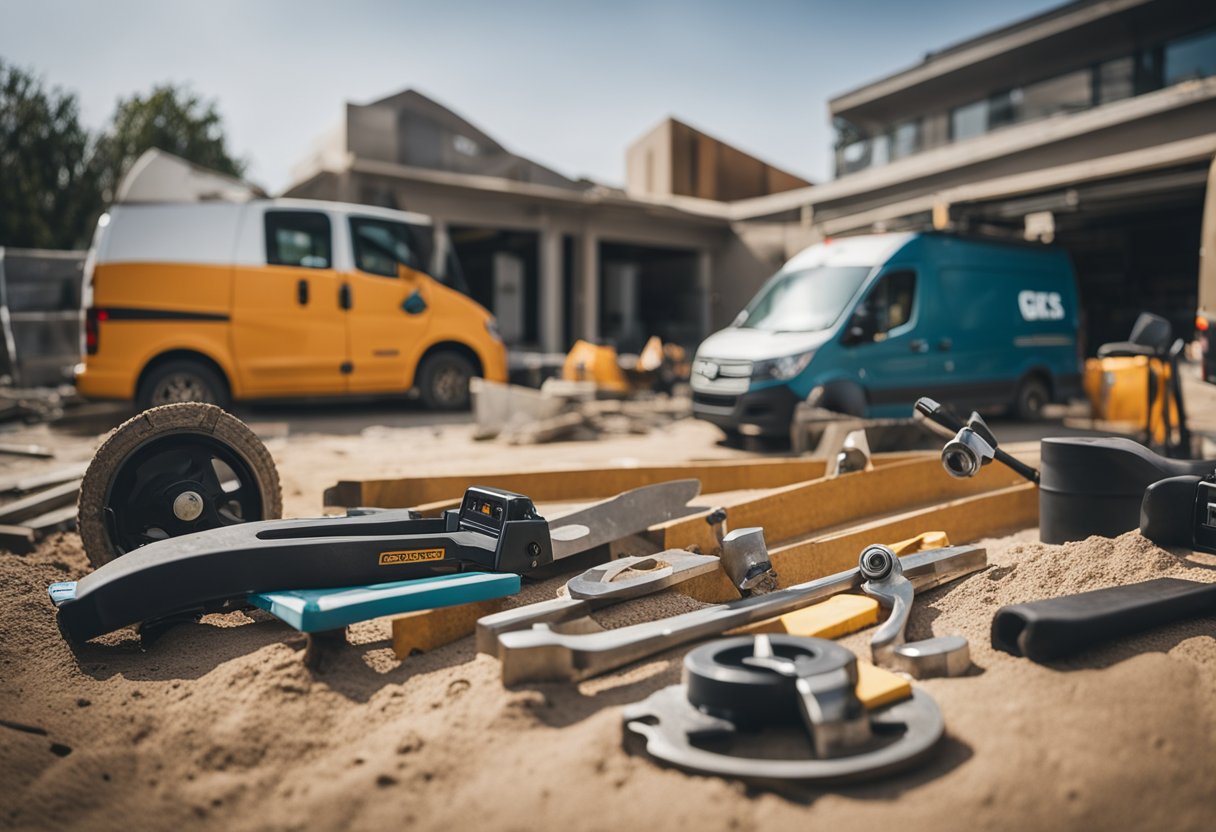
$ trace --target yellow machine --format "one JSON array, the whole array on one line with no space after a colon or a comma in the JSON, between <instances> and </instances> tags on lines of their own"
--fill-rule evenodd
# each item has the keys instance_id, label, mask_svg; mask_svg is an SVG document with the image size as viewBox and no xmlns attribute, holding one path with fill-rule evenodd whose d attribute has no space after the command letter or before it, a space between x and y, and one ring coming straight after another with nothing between
<instances>
[{"instance_id":1,"label":"yellow machine","mask_svg":"<svg viewBox=\"0 0 1216 832\"><path fill-rule=\"evenodd\" d=\"M590 381L595 383L599 390L610 393L624 395L629 392L629 385L623 371L619 365L617 352L612 346L598 345L579 339L573 346L567 355L562 368L562 379L570 381Z\"/></svg>"},{"instance_id":2,"label":"yellow machine","mask_svg":"<svg viewBox=\"0 0 1216 832\"><path fill-rule=\"evenodd\" d=\"M136 400L141 408L183 400L224 404L233 399L406 392L416 387L426 405L441 410L467 407L472 375L499 382L507 379L506 351L492 315L473 300L429 275L415 242L416 226L430 222L425 217L363 206L295 200L256 200L247 202L119 205L101 219L86 269L86 358L76 377L79 391L87 397Z\"/></svg>"},{"instance_id":3,"label":"yellow machine","mask_svg":"<svg viewBox=\"0 0 1216 832\"><path fill-rule=\"evenodd\" d=\"M1150 430L1153 443L1164 444L1169 436L1164 410L1168 403L1169 411L1169 425L1179 425L1179 413L1176 400L1171 394L1172 370L1169 362L1144 356L1089 358L1085 364L1084 387L1094 419L1126 424L1131 431ZM1155 389L1150 400L1149 384Z\"/></svg>"}]
</instances>

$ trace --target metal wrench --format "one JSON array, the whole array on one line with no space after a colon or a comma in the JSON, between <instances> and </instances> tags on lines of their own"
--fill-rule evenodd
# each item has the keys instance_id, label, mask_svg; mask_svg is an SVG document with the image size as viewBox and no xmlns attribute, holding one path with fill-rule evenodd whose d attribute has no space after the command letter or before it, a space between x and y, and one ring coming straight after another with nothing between
<instances>
[{"instance_id":1,"label":"metal wrench","mask_svg":"<svg viewBox=\"0 0 1216 832\"><path fill-rule=\"evenodd\" d=\"M859 569L867 579L861 590L891 611L886 621L874 634L871 640L872 659L875 665L906 673L916 679L944 676L957 676L967 672L971 665L968 640L960 636L943 636L909 643L905 642L905 631L912 607L914 592L913 584L905 575L900 560L889 547L875 544L869 547L861 555Z\"/></svg>"},{"instance_id":2,"label":"metal wrench","mask_svg":"<svg viewBox=\"0 0 1216 832\"><path fill-rule=\"evenodd\" d=\"M583 616L596 609L618 602L655 593L717 568L719 560L716 556L694 554L683 550L669 550L655 555L622 558L590 569L566 582L568 595L519 607L482 617L477 621L476 642L478 652L496 655L499 649L499 636L504 633L528 628L542 622L559 623ZM621 577L621 573L634 569L638 574Z\"/></svg>"},{"instance_id":3,"label":"metal wrench","mask_svg":"<svg viewBox=\"0 0 1216 832\"><path fill-rule=\"evenodd\" d=\"M713 636L750 623L778 616L840 593L858 590L866 579L858 567L763 595L708 607L673 617L598 633L561 634L541 623L528 630L504 633L499 639L503 683L509 685L527 681L578 680L604 673L671 648ZM902 571L915 590L930 589L982 569L987 565L986 549L978 546L955 546L910 554L901 560Z\"/></svg>"}]
</instances>

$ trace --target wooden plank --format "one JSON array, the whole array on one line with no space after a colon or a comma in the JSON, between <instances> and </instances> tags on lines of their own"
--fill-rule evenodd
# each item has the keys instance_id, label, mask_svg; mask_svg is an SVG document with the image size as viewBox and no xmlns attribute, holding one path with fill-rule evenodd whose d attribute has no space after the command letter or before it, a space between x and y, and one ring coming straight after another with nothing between
<instances>
[{"instance_id":1,"label":"wooden plank","mask_svg":"<svg viewBox=\"0 0 1216 832\"><path fill-rule=\"evenodd\" d=\"M859 659L858 664L858 682L855 689L858 697L869 710L904 699L909 698L912 694L911 682L902 676Z\"/></svg>"},{"instance_id":2,"label":"wooden plank","mask_svg":"<svg viewBox=\"0 0 1216 832\"><path fill-rule=\"evenodd\" d=\"M6 551L13 554L23 555L28 553L34 549L35 535L34 530L23 526L0 525L0 551Z\"/></svg>"},{"instance_id":3,"label":"wooden plank","mask_svg":"<svg viewBox=\"0 0 1216 832\"><path fill-rule=\"evenodd\" d=\"M43 446L28 444L0 443L0 454L11 455L43 459L54 458L54 452L50 449Z\"/></svg>"},{"instance_id":4,"label":"wooden plank","mask_svg":"<svg viewBox=\"0 0 1216 832\"><path fill-rule=\"evenodd\" d=\"M77 509L75 505L70 505L51 511L26 521L23 525L32 529L38 537L57 531L68 530L75 527L77 515Z\"/></svg>"},{"instance_id":5,"label":"wooden plank","mask_svg":"<svg viewBox=\"0 0 1216 832\"><path fill-rule=\"evenodd\" d=\"M0 493L8 494L25 493L71 480L82 478L87 468L87 463L79 463L40 474L28 474L15 477L10 477L0 481Z\"/></svg>"},{"instance_id":6,"label":"wooden plank","mask_svg":"<svg viewBox=\"0 0 1216 832\"><path fill-rule=\"evenodd\" d=\"M964 496L1000 489L1025 481L1003 466L989 465L972 479L956 479L945 474L937 454L877 467L873 470L790 485L728 507L728 528L762 527L769 547L832 527L866 518L940 503ZM713 530L705 521L706 511L667 522L657 527L659 538L654 542L664 549L679 549L694 546L704 552L715 552L719 546Z\"/></svg>"},{"instance_id":7,"label":"wooden plank","mask_svg":"<svg viewBox=\"0 0 1216 832\"><path fill-rule=\"evenodd\" d=\"M874 599L861 595L843 594L784 615L751 624L728 632L727 635L763 634L781 634L832 639L855 632L877 623L879 605Z\"/></svg>"},{"instance_id":8,"label":"wooden plank","mask_svg":"<svg viewBox=\"0 0 1216 832\"><path fill-rule=\"evenodd\" d=\"M703 493L775 488L822 477L826 466L823 460L800 459L781 459L715 460L656 466L587 468L567 470L544 470L528 472L475 473L444 476L340 482L325 491L324 502L327 507L370 506L392 508L411 507L458 499L470 485L489 485L525 494L537 502L605 498L640 486L679 479L696 478L701 480ZM925 455L902 453L874 456L875 466L893 464Z\"/></svg>"},{"instance_id":9,"label":"wooden plank","mask_svg":"<svg viewBox=\"0 0 1216 832\"><path fill-rule=\"evenodd\" d=\"M855 567L862 548L873 543L910 538L929 529L944 531L953 544L959 545L990 537L994 537L1038 525L1038 488L1030 483L1024 482L1004 489L954 500L943 505L922 508L846 527L806 540L771 549L770 556L781 586L789 586Z\"/></svg>"},{"instance_id":10,"label":"wooden plank","mask_svg":"<svg viewBox=\"0 0 1216 832\"><path fill-rule=\"evenodd\" d=\"M493 599L464 605L410 613L392 619L393 649L398 658L404 659L416 652L424 652L441 647L474 633L477 619L501 611L504 605L502 599Z\"/></svg>"},{"instance_id":11,"label":"wooden plank","mask_svg":"<svg viewBox=\"0 0 1216 832\"><path fill-rule=\"evenodd\" d=\"M81 482L80 480L73 480L0 506L0 524L15 524L68 505L75 505Z\"/></svg>"}]
</instances>

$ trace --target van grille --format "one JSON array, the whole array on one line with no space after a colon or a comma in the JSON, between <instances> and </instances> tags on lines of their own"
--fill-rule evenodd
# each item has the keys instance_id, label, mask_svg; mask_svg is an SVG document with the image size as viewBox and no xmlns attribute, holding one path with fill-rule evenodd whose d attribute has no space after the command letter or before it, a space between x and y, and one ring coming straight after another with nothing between
<instances>
[{"instance_id":1,"label":"van grille","mask_svg":"<svg viewBox=\"0 0 1216 832\"><path fill-rule=\"evenodd\" d=\"M707 406L731 409L733 410L737 402L737 396L705 394L707 393L693 392L693 403Z\"/></svg>"}]
</instances>

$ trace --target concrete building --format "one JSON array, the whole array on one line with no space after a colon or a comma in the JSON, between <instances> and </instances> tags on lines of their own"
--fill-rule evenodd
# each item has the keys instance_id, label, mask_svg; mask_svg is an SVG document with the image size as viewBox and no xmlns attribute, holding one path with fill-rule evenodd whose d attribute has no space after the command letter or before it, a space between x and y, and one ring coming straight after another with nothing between
<instances>
[{"instance_id":1,"label":"concrete building","mask_svg":"<svg viewBox=\"0 0 1216 832\"><path fill-rule=\"evenodd\" d=\"M1081 0L927 55L920 64L835 97L828 103L836 131L836 178L830 183L734 202L728 216L754 234L758 228L801 227L809 239L885 230L938 228L1041 240L1067 247L1078 270L1090 349L1105 341L1124 339L1141 308L1171 316L1180 334L1189 334L1195 311L1200 229L1207 167L1216 153L1216 4L1179 0Z\"/></svg>"},{"instance_id":2,"label":"concrete building","mask_svg":"<svg viewBox=\"0 0 1216 832\"><path fill-rule=\"evenodd\" d=\"M508 345L563 353L576 337L613 341L622 349L636 349L652 334L692 347L738 312L736 292L720 292L719 282L731 280L724 265L747 259L726 219L726 205L696 196L630 194L587 181L576 181L509 151L472 123L416 91L409 90L366 105L348 104L343 125L320 142L314 152L296 171L286 196L339 200L411 210L434 218L434 239L429 242L436 271L443 273L447 250L455 250L469 294L495 313ZM712 143L723 187L736 187L730 173L735 163L762 165L744 154L728 157L729 147L695 134ZM765 166L764 176L784 186L806 183ZM770 193L762 182L751 182L747 194Z\"/></svg>"}]
</instances>

